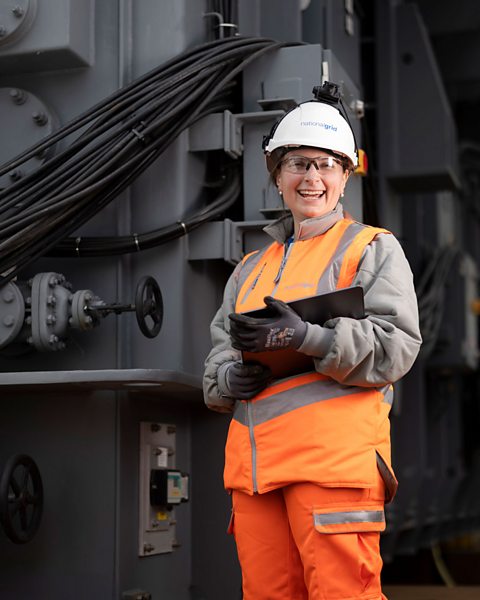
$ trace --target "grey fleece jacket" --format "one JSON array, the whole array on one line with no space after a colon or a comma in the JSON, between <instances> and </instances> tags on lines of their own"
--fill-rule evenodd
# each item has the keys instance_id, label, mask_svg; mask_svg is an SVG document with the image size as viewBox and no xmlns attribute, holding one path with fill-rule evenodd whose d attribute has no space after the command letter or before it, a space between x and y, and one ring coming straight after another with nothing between
<instances>
[{"instance_id":1,"label":"grey fleece jacket","mask_svg":"<svg viewBox=\"0 0 480 600\"><path fill-rule=\"evenodd\" d=\"M341 317L328 321L322 326L307 323L306 337L298 350L313 357L316 370L342 384L363 387L379 387L396 381L406 374L412 366L418 354L422 342L419 328L417 300L411 270L398 240L391 234L379 234L366 248L360 262L358 271L352 285L363 287L366 318L359 320ZM206 359L203 385L205 402L210 409L222 412L232 412L236 399L229 397L225 379L228 364L241 358L241 353L231 346L228 315L234 311L238 292L237 286L242 264L238 264L234 270L225 287L223 303L211 323L212 350ZM344 216L340 203L333 211L324 216L303 221L300 226L297 239L308 239L325 232ZM293 219L287 214L264 229L277 241L283 243L293 234Z\"/></svg>"}]
</instances>

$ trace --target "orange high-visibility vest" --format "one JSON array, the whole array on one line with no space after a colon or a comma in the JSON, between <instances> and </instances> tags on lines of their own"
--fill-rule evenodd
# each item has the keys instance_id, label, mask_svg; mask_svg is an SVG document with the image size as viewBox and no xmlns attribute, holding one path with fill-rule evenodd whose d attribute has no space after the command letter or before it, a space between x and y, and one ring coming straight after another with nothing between
<instances>
[{"instance_id":1,"label":"orange high-visibility vest","mask_svg":"<svg viewBox=\"0 0 480 600\"><path fill-rule=\"evenodd\" d=\"M375 485L375 470L379 467L385 481L389 500L395 493L396 481L390 466L390 430L388 417L393 397L391 384L379 389L343 385L313 370L313 371L275 381L249 401L237 401L228 433L224 479L225 487L250 493L262 493L297 482L313 482L323 486L369 488ZM371 227L343 218L322 235L285 245L275 242L263 250L247 255L239 276L236 312L245 312L263 307L265 295L272 295L286 302L351 286L366 246L380 233L390 233L383 229Z\"/></svg>"}]
</instances>

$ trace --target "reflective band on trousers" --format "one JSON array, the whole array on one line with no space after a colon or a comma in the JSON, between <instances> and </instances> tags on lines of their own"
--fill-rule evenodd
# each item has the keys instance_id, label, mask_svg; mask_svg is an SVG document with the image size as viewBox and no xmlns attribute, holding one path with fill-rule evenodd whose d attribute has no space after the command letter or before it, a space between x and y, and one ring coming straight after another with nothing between
<instances>
[{"instance_id":1,"label":"reflective band on trousers","mask_svg":"<svg viewBox=\"0 0 480 600\"><path fill-rule=\"evenodd\" d=\"M363 523L381 523L385 521L384 511L368 511L363 510L359 511L339 512L321 514L315 513L314 516L314 524L317 526L322 526L338 524Z\"/></svg>"}]
</instances>

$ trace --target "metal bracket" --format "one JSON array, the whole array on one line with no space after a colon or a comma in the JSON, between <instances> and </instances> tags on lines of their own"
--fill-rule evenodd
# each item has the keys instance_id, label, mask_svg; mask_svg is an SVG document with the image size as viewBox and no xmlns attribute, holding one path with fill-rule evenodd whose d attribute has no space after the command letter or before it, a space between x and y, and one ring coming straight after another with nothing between
<instances>
[{"instance_id":1,"label":"metal bracket","mask_svg":"<svg viewBox=\"0 0 480 600\"><path fill-rule=\"evenodd\" d=\"M223 149L227 154L233 158L239 158L243 153L243 128L244 124L271 122L277 119L284 114L284 110L268 110L255 112L234 114L230 111L226 110L222 113L216 113L207 116L199 121L189 129L189 148L191 152L197 152Z\"/></svg>"},{"instance_id":2,"label":"metal bracket","mask_svg":"<svg viewBox=\"0 0 480 600\"><path fill-rule=\"evenodd\" d=\"M189 260L204 260L223 259L228 263L234 265L241 261L246 253L267 243L267 235L262 230L270 222L265 220L253 221L235 222L229 219L225 219L221 221L215 221L207 223L189 234ZM246 242L246 233L256 237L256 243L252 243L248 249Z\"/></svg>"}]
</instances>

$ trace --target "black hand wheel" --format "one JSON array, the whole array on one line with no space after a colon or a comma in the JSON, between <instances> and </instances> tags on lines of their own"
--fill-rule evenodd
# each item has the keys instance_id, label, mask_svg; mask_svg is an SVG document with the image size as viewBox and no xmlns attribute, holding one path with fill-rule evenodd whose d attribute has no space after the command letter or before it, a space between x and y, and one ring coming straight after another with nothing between
<instances>
[{"instance_id":1,"label":"black hand wheel","mask_svg":"<svg viewBox=\"0 0 480 600\"><path fill-rule=\"evenodd\" d=\"M163 301L160 289L158 284L154 278L150 276L146 276L138 281L135 297L135 307L137 322L141 331L146 337L151 338L156 337L160 331L163 319Z\"/></svg>"},{"instance_id":2,"label":"black hand wheel","mask_svg":"<svg viewBox=\"0 0 480 600\"><path fill-rule=\"evenodd\" d=\"M26 455L13 455L6 463L0 481L0 520L3 526L5 533L12 542L20 544L28 542L33 538L39 527L43 509L43 486L39 470L33 459Z\"/></svg>"}]
</instances>

